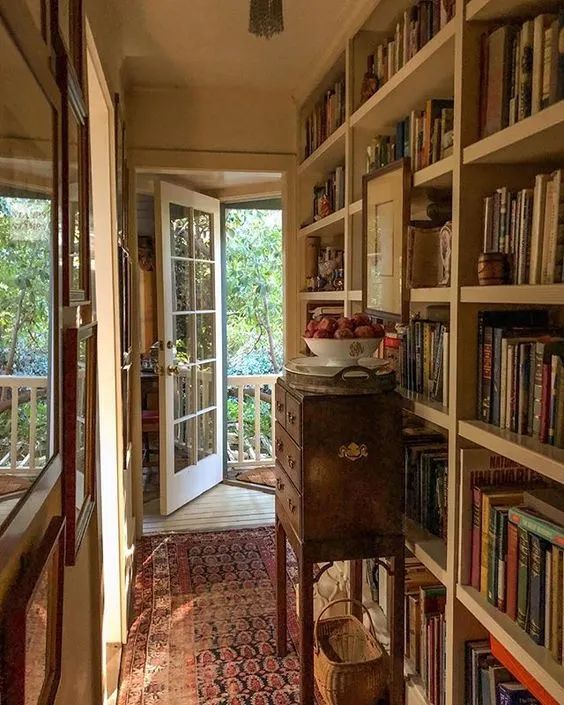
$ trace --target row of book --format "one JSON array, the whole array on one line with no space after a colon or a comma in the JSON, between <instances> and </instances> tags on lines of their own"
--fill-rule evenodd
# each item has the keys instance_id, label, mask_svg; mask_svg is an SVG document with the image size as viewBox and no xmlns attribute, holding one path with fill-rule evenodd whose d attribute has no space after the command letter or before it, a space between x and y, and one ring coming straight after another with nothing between
<instances>
[{"instance_id":1,"label":"row of book","mask_svg":"<svg viewBox=\"0 0 564 705\"><path fill-rule=\"evenodd\" d=\"M315 105L312 111L306 118L304 124L304 158L310 156L338 127L344 123L346 112L345 89L345 78L343 77L334 84Z\"/></svg>"},{"instance_id":2,"label":"row of book","mask_svg":"<svg viewBox=\"0 0 564 705\"><path fill-rule=\"evenodd\" d=\"M419 0L410 8L406 9L396 24L394 35L384 42L380 43L368 57L367 62L367 72L364 78L361 94L362 103L366 100L389 80L434 36L444 27L454 14L454 2L447 0Z\"/></svg>"},{"instance_id":3,"label":"row of book","mask_svg":"<svg viewBox=\"0 0 564 705\"><path fill-rule=\"evenodd\" d=\"M409 391L421 394L432 400L441 402L444 406L448 406L448 394L449 340L448 324L437 320L415 319L399 330L398 378L400 386Z\"/></svg>"},{"instance_id":4,"label":"row of book","mask_svg":"<svg viewBox=\"0 0 564 705\"><path fill-rule=\"evenodd\" d=\"M447 513L448 445L441 434L424 427L404 429L405 498L405 508L406 516L428 531L446 542L447 534Z\"/></svg>"},{"instance_id":5,"label":"row of book","mask_svg":"<svg viewBox=\"0 0 564 705\"><path fill-rule=\"evenodd\" d=\"M552 284L564 281L564 196L563 173L560 169L550 173L536 175L534 188L526 188L519 191L511 191L505 186L497 189L495 193L484 198L484 252L505 252L510 258L510 284Z\"/></svg>"},{"instance_id":6,"label":"row of book","mask_svg":"<svg viewBox=\"0 0 564 705\"><path fill-rule=\"evenodd\" d=\"M536 310L480 311L478 318L478 350L479 362L478 385L478 416L482 421L513 432L531 436L544 443L564 448L564 338L559 330L550 327L548 311L541 309Z\"/></svg>"},{"instance_id":7,"label":"row of book","mask_svg":"<svg viewBox=\"0 0 564 705\"><path fill-rule=\"evenodd\" d=\"M452 154L453 148L453 100L430 99L426 101L425 110L414 110L403 120L397 123L394 135L380 135L374 138L367 147L366 164L367 172L384 166L398 159L405 157L410 157L413 171L417 171Z\"/></svg>"},{"instance_id":8,"label":"row of book","mask_svg":"<svg viewBox=\"0 0 564 705\"><path fill-rule=\"evenodd\" d=\"M317 221L330 214L343 208L345 204L345 172L344 167L338 166L335 171L330 173L328 177L324 183L314 186L313 193L313 220Z\"/></svg>"},{"instance_id":9,"label":"row of book","mask_svg":"<svg viewBox=\"0 0 564 705\"><path fill-rule=\"evenodd\" d=\"M446 589L429 570L424 567L416 558L407 557L406 562L405 605L405 657L411 669L420 676L429 702L433 705L445 705L445 692L446 624L445 617Z\"/></svg>"},{"instance_id":10,"label":"row of book","mask_svg":"<svg viewBox=\"0 0 564 705\"><path fill-rule=\"evenodd\" d=\"M465 642L465 679L466 705L539 705L539 701L533 696L493 654L490 639L482 639Z\"/></svg>"},{"instance_id":11,"label":"row of book","mask_svg":"<svg viewBox=\"0 0 564 705\"><path fill-rule=\"evenodd\" d=\"M564 9L557 14L544 13L525 21L521 25L509 24L497 28L482 37L480 109L480 124L482 138L532 115L564 98Z\"/></svg>"}]
</instances>

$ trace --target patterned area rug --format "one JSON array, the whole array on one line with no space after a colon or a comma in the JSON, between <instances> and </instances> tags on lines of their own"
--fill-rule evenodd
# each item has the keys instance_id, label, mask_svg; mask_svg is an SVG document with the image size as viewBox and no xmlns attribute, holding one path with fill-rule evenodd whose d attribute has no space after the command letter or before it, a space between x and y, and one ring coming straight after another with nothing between
<instances>
[{"instance_id":1,"label":"patterned area rug","mask_svg":"<svg viewBox=\"0 0 564 705\"><path fill-rule=\"evenodd\" d=\"M272 527L251 530L145 537L138 546L134 593L134 620L123 655L118 705L287 705L299 703L299 665L294 646L283 660L275 655L275 541ZM288 623L290 638L295 646L298 636L294 584L297 568L293 555L289 557Z\"/></svg>"},{"instance_id":2,"label":"patterned area rug","mask_svg":"<svg viewBox=\"0 0 564 705\"><path fill-rule=\"evenodd\" d=\"M244 471L238 474L236 478L238 481L261 485L273 488L276 487L276 481L274 467L261 468L255 468Z\"/></svg>"}]
</instances>

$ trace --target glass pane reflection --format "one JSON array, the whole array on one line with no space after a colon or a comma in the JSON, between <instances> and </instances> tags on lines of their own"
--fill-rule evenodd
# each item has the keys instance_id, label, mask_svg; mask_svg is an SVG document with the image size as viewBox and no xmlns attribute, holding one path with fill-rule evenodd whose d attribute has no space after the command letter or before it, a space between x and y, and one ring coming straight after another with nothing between
<instances>
[{"instance_id":1,"label":"glass pane reflection","mask_svg":"<svg viewBox=\"0 0 564 705\"><path fill-rule=\"evenodd\" d=\"M173 316L173 325L175 332L175 337L176 353L175 358L177 362L184 364L188 364L194 361L195 357L194 350L194 328L195 316L192 314L180 314Z\"/></svg>"},{"instance_id":2,"label":"glass pane reflection","mask_svg":"<svg viewBox=\"0 0 564 705\"><path fill-rule=\"evenodd\" d=\"M174 378L174 418L177 419L191 414L195 412L194 403L194 386L195 366L187 367L179 364L179 369Z\"/></svg>"},{"instance_id":3,"label":"glass pane reflection","mask_svg":"<svg viewBox=\"0 0 564 705\"><path fill-rule=\"evenodd\" d=\"M214 264L205 262L195 262L196 306L196 310L212 310L215 308L214 303L215 298L214 293Z\"/></svg>"},{"instance_id":4,"label":"glass pane reflection","mask_svg":"<svg viewBox=\"0 0 564 705\"><path fill-rule=\"evenodd\" d=\"M198 411L206 409L215 406L215 363L205 363L207 364L197 366L197 384L198 406Z\"/></svg>"},{"instance_id":5,"label":"glass pane reflection","mask_svg":"<svg viewBox=\"0 0 564 705\"><path fill-rule=\"evenodd\" d=\"M213 242L212 219L212 214L194 210L194 231L195 253L195 258L200 259L213 260Z\"/></svg>"},{"instance_id":6,"label":"glass pane reflection","mask_svg":"<svg viewBox=\"0 0 564 705\"><path fill-rule=\"evenodd\" d=\"M193 256L193 252L190 225L190 219L191 209L187 207L176 204L170 204L169 214L170 218L170 235L171 255L173 256L189 258Z\"/></svg>"},{"instance_id":7,"label":"glass pane reflection","mask_svg":"<svg viewBox=\"0 0 564 705\"><path fill-rule=\"evenodd\" d=\"M174 424L174 462L175 474L196 463L194 452L194 448L196 424L196 418L191 418Z\"/></svg>"},{"instance_id":8,"label":"glass pane reflection","mask_svg":"<svg viewBox=\"0 0 564 705\"><path fill-rule=\"evenodd\" d=\"M215 314L196 314L196 327L197 349L197 360L200 361L211 359L215 357L215 331L214 327L215 319Z\"/></svg>"},{"instance_id":9,"label":"glass pane reflection","mask_svg":"<svg viewBox=\"0 0 564 705\"><path fill-rule=\"evenodd\" d=\"M172 269L173 279L172 283L173 291L173 310L178 311L188 311L193 309L193 299L192 295L193 281L193 262L182 260L172 260Z\"/></svg>"}]
</instances>

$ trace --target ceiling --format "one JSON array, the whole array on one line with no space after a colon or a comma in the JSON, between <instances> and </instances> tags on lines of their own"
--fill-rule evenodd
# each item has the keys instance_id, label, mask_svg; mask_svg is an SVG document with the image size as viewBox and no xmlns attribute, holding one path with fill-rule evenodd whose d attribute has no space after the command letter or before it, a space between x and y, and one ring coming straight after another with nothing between
<instances>
[{"instance_id":1,"label":"ceiling","mask_svg":"<svg viewBox=\"0 0 564 705\"><path fill-rule=\"evenodd\" d=\"M125 64L125 77L129 85L146 87L169 86L243 87L278 92L292 92L301 82L305 67L310 67L320 61L354 7L358 8L358 0L284 0L285 31L269 40L250 35L248 31L249 0L116 0L114 7L121 15Z\"/></svg>"}]
</instances>

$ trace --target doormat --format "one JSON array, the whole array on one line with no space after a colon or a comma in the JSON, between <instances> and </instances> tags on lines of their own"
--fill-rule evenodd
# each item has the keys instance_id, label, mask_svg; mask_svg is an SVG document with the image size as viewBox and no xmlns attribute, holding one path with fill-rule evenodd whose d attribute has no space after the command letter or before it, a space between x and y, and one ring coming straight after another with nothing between
<instances>
[{"instance_id":1,"label":"doormat","mask_svg":"<svg viewBox=\"0 0 564 705\"><path fill-rule=\"evenodd\" d=\"M275 576L275 533L272 527L267 528L194 534L158 535L144 538L138 543L133 591L133 621L122 659L118 705L286 705L299 705L299 662L296 651L299 631L295 608L296 559L290 549L288 555L288 632L290 650L285 658L277 657L275 633L276 606L274 586Z\"/></svg>"},{"instance_id":2,"label":"doormat","mask_svg":"<svg viewBox=\"0 0 564 705\"><path fill-rule=\"evenodd\" d=\"M266 486L272 488L276 488L276 479L273 465L268 467L261 468L259 467L250 469L242 472L236 476L236 480L243 482Z\"/></svg>"}]
</instances>

